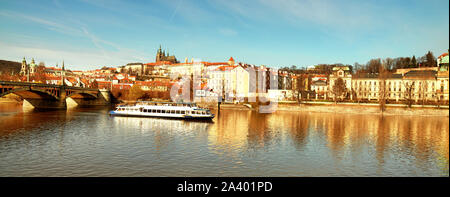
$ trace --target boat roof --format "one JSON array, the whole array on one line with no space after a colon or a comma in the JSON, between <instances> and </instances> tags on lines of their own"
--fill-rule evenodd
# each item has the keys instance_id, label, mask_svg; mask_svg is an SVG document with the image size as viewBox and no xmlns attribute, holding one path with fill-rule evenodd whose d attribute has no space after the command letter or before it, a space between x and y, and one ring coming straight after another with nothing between
<instances>
[{"instance_id":1,"label":"boat roof","mask_svg":"<svg viewBox=\"0 0 450 197\"><path fill-rule=\"evenodd\" d=\"M137 103L154 103L169 104L195 104L197 103L189 102L165 102L149 101L137 101Z\"/></svg>"}]
</instances>

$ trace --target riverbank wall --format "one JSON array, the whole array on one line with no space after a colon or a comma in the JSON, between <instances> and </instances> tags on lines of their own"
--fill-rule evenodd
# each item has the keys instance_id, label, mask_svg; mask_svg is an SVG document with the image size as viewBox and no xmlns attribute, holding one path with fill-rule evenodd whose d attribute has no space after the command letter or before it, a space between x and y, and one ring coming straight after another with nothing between
<instances>
[{"instance_id":1,"label":"riverbank wall","mask_svg":"<svg viewBox=\"0 0 450 197\"><path fill-rule=\"evenodd\" d=\"M275 111L309 112L325 113L348 114L362 114L385 115L389 116L394 115L426 116L440 116L449 117L449 106L414 105L410 108L405 105L393 104L386 104L386 110L382 112L377 104L371 103L345 103L323 102L305 102L300 104L295 102L281 102L277 103ZM246 107L244 104L221 103L219 107L223 110L253 110L257 111L259 107L252 107L248 103ZM212 109L218 109L218 103L197 103L201 107ZM22 103L16 99L18 98L0 98L0 103ZM136 101L128 101L129 103L133 103Z\"/></svg>"},{"instance_id":2,"label":"riverbank wall","mask_svg":"<svg viewBox=\"0 0 450 197\"><path fill-rule=\"evenodd\" d=\"M449 117L449 106L431 106L413 105L412 107L408 107L404 105L388 104L386 107L385 111L381 111L378 104L369 104L347 103L301 103L303 104L295 103L277 103L275 111L311 112L324 113L349 114L362 114L385 115L389 116L394 115L428 116L440 116ZM219 106L222 110L226 109L241 110L258 110L258 108L250 108L241 104L224 103ZM209 108L217 109L217 105L212 106L208 105Z\"/></svg>"},{"instance_id":3,"label":"riverbank wall","mask_svg":"<svg viewBox=\"0 0 450 197\"><path fill-rule=\"evenodd\" d=\"M375 105L361 105L356 104L352 105L344 104L278 104L277 111L291 111L314 112L326 113L347 114L362 114L385 115L402 115L425 116L449 116L449 109L443 107L439 108L435 106L433 107L424 107L414 106L410 108L406 106L387 106L384 112L380 110L379 106Z\"/></svg>"}]
</instances>

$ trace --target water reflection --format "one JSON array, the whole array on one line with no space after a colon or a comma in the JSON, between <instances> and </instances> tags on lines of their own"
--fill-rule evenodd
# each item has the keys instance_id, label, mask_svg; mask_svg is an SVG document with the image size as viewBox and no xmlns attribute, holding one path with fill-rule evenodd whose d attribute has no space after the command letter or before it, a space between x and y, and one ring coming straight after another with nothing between
<instances>
[{"instance_id":1,"label":"water reflection","mask_svg":"<svg viewBox=\"0 0 450 197\"><path fill-rule=\"evenodd\" d=\"M213 123L211 122L197 122L172 119L154 118L127 117L126 117L113 117L112 120L114 124L114 127L121 128L127 128L122 132L130 132L135 133L137 132L144 136L150 132L154 135L153 139L157 152L162 148L167 147L169 140L173 138L173 136L188 135L195 135L200 138L207 136L207 132Z\"/></svg>"},{"instance_id":2,"label":"water reflection","mask_svg":"<svg viewBox=\"0 0 450 197\"><path fill-rule=\"evenodd\" d=\"M370 115L284 112L278 112L271 114L260 114L254 111L222 110L219 117L214 118L213 122L194 122L179 120L127 117L110 117L107 108L88 109L78 108L56 111L23 111L17 106L4 107L0 103L0 176L204 176L448 176L449 156L449 128L448 117L377 116Z\"/></svg>"},{"instance_id":3,"label":"water reflection","mask_svg":"<svg viewBox=\"0 0 450 197\"><path fill-rule=\"evenodd\" d=\"M419 166L423 170L427 170L436 164L441 171L441 175L448 175L449 147L449 135L448 118L442 117L381 116L375 115L356 115L288 112L277 112L273 114L260 114L249 111L221 111L223 118L211 127L210 141L227 150L258 149L264 149L292 142L293 147L298 151L306 150L310 147L320 149L321 143L325 143L330 156L336 161L360 157L365 159L369 154L368 161L377 163L377 172L383 171L386 166L395 168L394 164L402 163ZM221 149L222 153L227 151Z\"/></svg>"}]
</instances>

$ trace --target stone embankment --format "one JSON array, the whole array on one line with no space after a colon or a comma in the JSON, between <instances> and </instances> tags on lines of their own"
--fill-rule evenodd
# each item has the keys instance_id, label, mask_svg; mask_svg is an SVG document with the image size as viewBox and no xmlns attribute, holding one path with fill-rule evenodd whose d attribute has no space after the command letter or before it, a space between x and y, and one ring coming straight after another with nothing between
<instances>
[{"instance_id":1,"label":"stone embankment","mask_svg":"<svg viewBox=\"0 0 450 197\"><path fill-rule=\"evenodd\" d=\"M355 104L356 105L340 104L319 105L317 104L295 104L297 105L289 104L278 104L277 111L291 111L314 112L330 113L349 114L362 114L395 115L403 115L426 116L449 116L449 110L448 106L442 106L439 108L436 106L432 107L428 106L414 106L410 108L403 106L387 106L385 111L383 113L380 109L378 105L361 105Z\"/></svg>"},{"instance_id":2,"label":"stone embankment","mask_svg":"<svg viewBox=\"0 0 450 197\"><path fill-rule=\"evenodd\" d=\"M304 103L300 104L296 103L278 103L276 106L276 111L287 111L310 112L328 113L351 114L363 114L386 115L403 115L426 116L449 116L449 106L430 106L414 105L410 108L404 105L392 104L388 104L385 111L383 113L379 108L378 104L369 104L347 103L338 103L326 102L328 103L322 102L324 103ZM258 110L258 107L250 108L242 104L234 104L224 103L220 105L222 110L226 109L241 110ZM215 109L217 109L217 104L210 104L208 105L200 106Z\"/></svg>"}]
</instances>

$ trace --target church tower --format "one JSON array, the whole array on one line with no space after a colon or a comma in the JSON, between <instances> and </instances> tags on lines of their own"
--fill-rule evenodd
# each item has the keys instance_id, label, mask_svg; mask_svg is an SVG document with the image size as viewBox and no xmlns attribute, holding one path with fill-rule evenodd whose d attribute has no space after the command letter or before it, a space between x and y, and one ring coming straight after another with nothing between
<instances>
[{"instance_id":1,"label":"church tower","mask_svg":"<svg viewBox=\"0 0 450 197\"><path fill-rule=\"evenodd\" d=\"M66 80L64 78L65 74L64 59L62 63L61 78L61 85L63 85L64 87L65 83L64 81Z\"/></svg>"},{"instance_id":2,"label":"church tower","mask_svg":"<svg viewBox=\"0 0 450 197\"><path fill-rule=\"evenodd\" d=\"M29 72L30 74L34 74L37 70L37 64L36 66L35 61L33 57L31 64L29 66Z\"/></svg>"},{"instance_id":3,"label":"church tower","mask_svg":"<svg viewBox=\"0 0 450 197\"><path fill-rule=\"evenodd\" d=\"M22 75L26 75L28 72L28 67L24 56L22 63L22 65L20 73Z\"/></svg>"},{"instance_id":4,"label":"church tower","mask_svg":"<svg viewBox=\"0 0 450 197\"><path fill-rule=\"evenodd\" d=\"M228 59L228 63L231 67L232 66L235 64L235 59L234 61L233 57L230 57L229 61Z\"/></svg>"}]
</instances>

